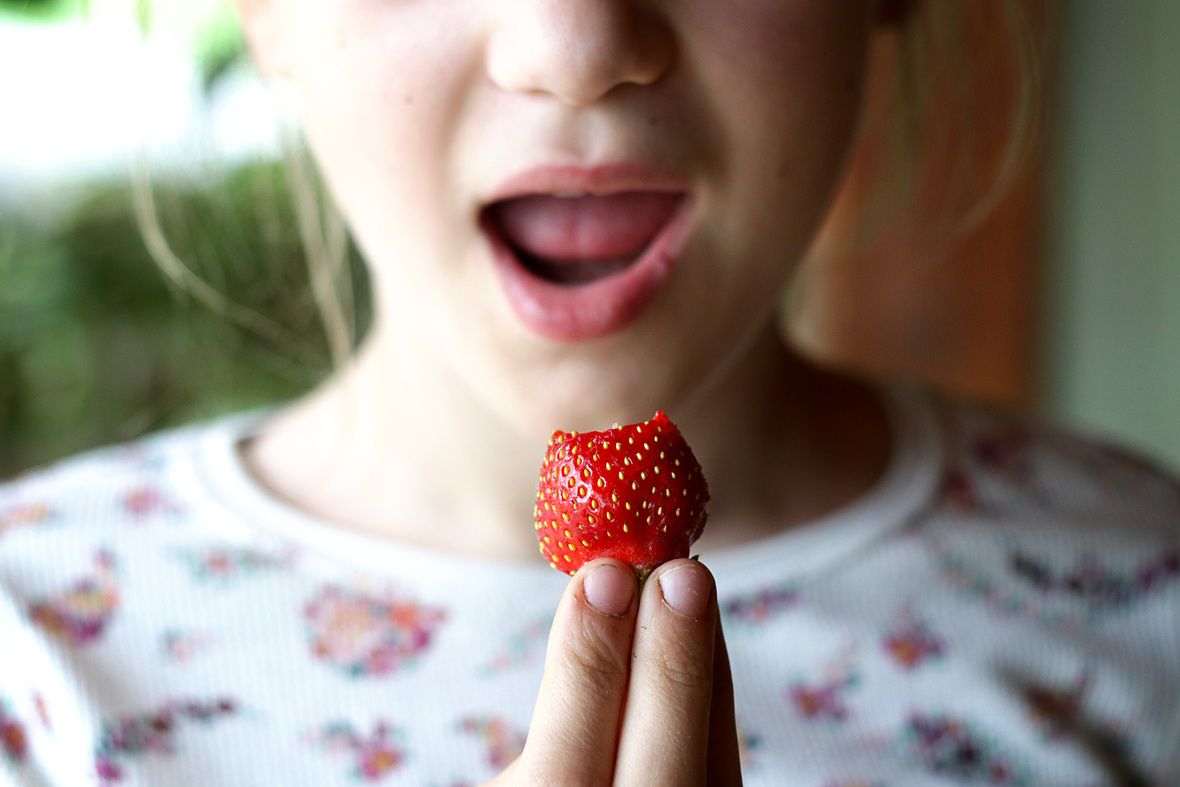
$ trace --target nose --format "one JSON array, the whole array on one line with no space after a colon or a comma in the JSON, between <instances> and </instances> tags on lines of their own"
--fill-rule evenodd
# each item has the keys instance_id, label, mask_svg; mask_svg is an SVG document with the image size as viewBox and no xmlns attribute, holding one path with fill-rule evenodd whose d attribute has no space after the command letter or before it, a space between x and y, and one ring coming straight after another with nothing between
<instances>
[{"instance_id":1,"label":"nose","mask_svg":"<svg viewBox=\"0 0 1180 787\"><path fill-rule=\"evenodd\" d=\"M651 85L660 79L670 67L674 56L673 31L644 0L517 0L504 3L488 42L487 67L491 80L504 90L528 94L547 94L572 107L584 107L597 101L621 85Z\"/></svg>"}]
</instances>

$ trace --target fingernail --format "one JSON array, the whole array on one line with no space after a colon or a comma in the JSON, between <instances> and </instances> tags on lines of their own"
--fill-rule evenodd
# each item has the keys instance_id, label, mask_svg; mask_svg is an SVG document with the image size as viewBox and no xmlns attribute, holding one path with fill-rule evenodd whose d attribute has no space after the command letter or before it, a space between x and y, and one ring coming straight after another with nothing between
<instances>
[{"instance_id":1,"label":"fingernail","mask_svg":"<svg viewBox=\"0 0 1180 787\"><path fill-rule=\"evenodd\" d=\"M697 564L686 564L674 568L659 575L659 584L663 597L672 608L683 614L702 619L707 613L712 583L706 571Z\"/></svg>"},{"instance_id":2,"label":"fingernail","mask_svg":"<svg viewBox=\"0 0 1180 787\"><path fill-rule=\"evenodd\" d=\"M629 576L623 569L611 564L605 564L594 567L583 581L583 592L588 603L602 613L617 616L626 613L630 606L635 590L635 581L633 576Z\"/></svg>"}]
</instances>

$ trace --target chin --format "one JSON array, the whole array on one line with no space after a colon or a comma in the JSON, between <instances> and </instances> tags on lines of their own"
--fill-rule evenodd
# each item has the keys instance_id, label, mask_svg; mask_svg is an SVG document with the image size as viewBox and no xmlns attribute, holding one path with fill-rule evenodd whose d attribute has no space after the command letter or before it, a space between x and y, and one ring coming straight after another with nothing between
<instances>
[{"instance_id":1,"label":"chin","mask_svg":"<svg viewBox=\"0 0 1180 787\"><path fill-rule=\"evenodd\" d=\"M647 353L636 354L637 348L616 348L613 352L588 356L585 347L569 348L566 354L551 353L547 363L532 366L525 372L501 378L504 382L492 396L494 410L507 422L523 433L548 438L554 430L586 432L609 428L614 423L636 423L650 418L659 409L674 416L696 391L683 381L693 375L650 359ZM656 356L670 357L663 353L650 353Z\"/></svg>"}]
</instances>

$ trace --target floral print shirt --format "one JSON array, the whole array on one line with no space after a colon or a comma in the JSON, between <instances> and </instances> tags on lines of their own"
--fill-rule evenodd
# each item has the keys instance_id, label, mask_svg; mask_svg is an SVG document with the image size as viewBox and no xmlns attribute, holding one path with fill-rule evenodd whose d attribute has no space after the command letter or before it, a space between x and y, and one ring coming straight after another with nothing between
<instances>
[{"instance_id":1,"label":"floral print shirt","mask_svg":"<svg viewBox=\"0 0 1180 787\"><path fill-rule=\"evenodd\" d=\"M449 556L336 529L270 498L244 470L235 447L260 419L248 415L197 425L82 456L0 486L0 786L97 785L474 785L496 774L521 751L539 684L548 627L567 577L537 563L504 563ZM701 556L716 574L733 672L746 784L810 787L896 787L918 785L1180 785L1180 486L1163 474L1115 450L1032 424L899 388L888 393L895 437L891 466L874 490L837 512L762 542Z\"/></svg>"}]
</instances>

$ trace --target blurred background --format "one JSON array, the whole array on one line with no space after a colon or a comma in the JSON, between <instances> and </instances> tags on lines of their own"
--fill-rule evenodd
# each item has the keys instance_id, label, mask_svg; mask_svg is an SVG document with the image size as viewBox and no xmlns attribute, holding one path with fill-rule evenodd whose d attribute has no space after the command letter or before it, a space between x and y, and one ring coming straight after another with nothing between
<instances>
[{"instance_id":1,"label":"blurred background","mask_svg":"<svg viewBox=\"0 0 1180 787\"><path fill-rule=\"evenodd\" d=\"M130 439L148 431L297 396L328 373L330 355L311 295L283 157L283 112L245 64L242 38L225 0L0 0L0 318L0 476L7 476L91 446ZM846 263L816 275L797 319L796 333L810 350L838 365L917 378L941 388L1046 417L1123 443L1180 471L1180 47L1180 2L1159 0L1114 4L1104 0L1026 0L1049 94L1036 145L995 214L963 236L929 233L931 217L919 210ZM973 85L999 104L975 129L983 145L1004 126L1006 62L994 59L996 32L985 13L971 35L983 77ZM223 299L215 309L152 261L132 205L146 195L177 258ZM366 320L364 274L350 249L359 331Z\"/></svg>"},{"instance_id":2,"label":"blurred background","mask_svg":"<svg viewBox=\"0 0 1180 787\"><path fill-rule=\"evenodd\" d=\"M248 66L240 30L226 0L0 0L0 218L0 477L94 446L131 439L152 430L294 397L322 379L330 368L328 347L312 296L283 153L282 111ZM162 268L150 253L133 205L146 196L180 268ZM364 279L358 265L358 318L364 323Z\"/></svg>"}]
</instances>

